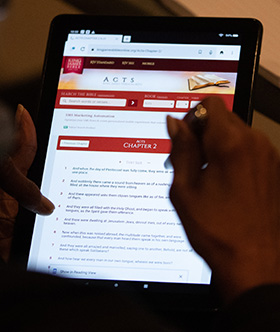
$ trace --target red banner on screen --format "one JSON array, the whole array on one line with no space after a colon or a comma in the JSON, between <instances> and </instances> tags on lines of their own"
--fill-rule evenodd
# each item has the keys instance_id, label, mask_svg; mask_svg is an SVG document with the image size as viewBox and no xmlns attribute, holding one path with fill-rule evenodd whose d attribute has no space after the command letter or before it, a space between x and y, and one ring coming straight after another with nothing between
<instances>
[{"instance_id":1,"label":"red banner on screen","mask_svg":"<svg viewBox=\"0 0 280 332\"><path fill-rule=\"evenodd\" d=\"M153 70L176 71L190 71L225 72L237 72L238 66L238 61L230 60L205 60L165 59L122 58L94 57L64 57L63 62L64 73L66 73L65 69L65 65L69 60L70 67L75 66L80 63L83 58L82 68L103 69L108 69Z\"/></svg>"},{"instance_id":2,"label":"red banner on screen","mask_svg":"<svg viewBox=\"0 0 280 332\"><path fill-rule=\"evenodd\" d=\"M68 136L59 136L57 146L57 150L65 150L84 151L123 152L146 153L161 153L168 154L171 149L171 143L169 139L157 139L135 138L111 137L102 137Z\"/></svg>"},{"instance_id":3,"label":"red banner on screen","mask_svg":"<svg viewBox=\"0 0 280 332\"><path fill-rule=\"evenodd\" d=\"M211 95L214 96L218 96L223 99L228 109L232 110L234 98L234 94L215 94L199 93L155 92L146 92L124 91L104 91L82 90L64 90L60 89L57 93L55 105L56 108L73 109L89 109L108 110L112 111L116 110L139 111L168 112L187 112L192 106L192 102L198 102ZM69 104L62 104L61 99L64 97L68 98L75 97L79 97L82 101L87 99L85 98L105 98L109 101L111 98L124 99L126 100L124 106L115 107L115 106L105 104L96 106L92 105L90 106L86 106L82 103L78 104L73 104L70 99ZM174 101L174 106L169 108L157 107L143 107L145 99L157 101L160 100L170 100ZM180 108L177 107L177 102L188 101L187 106Z\"/></svg>"}]
</instances>

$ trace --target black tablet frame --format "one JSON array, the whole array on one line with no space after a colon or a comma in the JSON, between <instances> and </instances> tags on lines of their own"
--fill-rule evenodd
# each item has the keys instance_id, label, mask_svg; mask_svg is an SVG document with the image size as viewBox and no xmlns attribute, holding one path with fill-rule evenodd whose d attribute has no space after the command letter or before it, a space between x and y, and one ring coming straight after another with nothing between
<instances>
[{"instance_id":1,"label":"black tablet frame","mask_svg":"<svg viewBox=\"0 0 280 332\"><path fill-rule=\"evenodd\" d=\"M54 19L51 25L44 66L42 80L41 96L36 126L38 135L38 151L33 165L30 171L30 178L40 187L41 181L53 112L61 66L65 40L70 30L91 29L103 31L125 32L136 31L140 33L144 31L155 31L162 35L169 34L174 36L174 32L185 32L189 34L193 31L204 33L210 32L233 31L242 35L241 50L233 109L244 121L250 124L252 117L252 100L260 53L262 34L262 26L259 21L252 19L224 18L163 17L131 17L72 15L60 15ZM163 296L157 305L172 305L192 307L197 306L202 307L213 308L213 304L210 305L209 298L211 287L203 285L184 284L184 292L181 284L177 285L171 284L168 288L163 301ZM26 266L32 234L35 215L22 208L17 219L12 251L12 262L16 261L22 266ZM159 299L158 295L163 293L164 284L156 283L149 289L149 296L154 300ZM143 293L142 283L131 282L131 287L125 291ZM83 279L83 283L95 283L97 282ZM100 281L100 285L106 285L106 282ZM230 40L222 40L223 45ZM109 283L111 288L114 282L108 282Z\"/></svg>"}]
</instances>

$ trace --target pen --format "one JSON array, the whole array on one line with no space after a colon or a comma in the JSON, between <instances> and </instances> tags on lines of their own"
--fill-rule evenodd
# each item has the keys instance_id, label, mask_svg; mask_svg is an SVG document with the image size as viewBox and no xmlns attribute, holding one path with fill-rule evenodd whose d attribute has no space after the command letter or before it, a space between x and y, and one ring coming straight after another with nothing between
<instances>
[{"instance_id":1,"label":"pen","mask_svg":"<svg viewBox=\"0 0 280 332\"><path fill-rule=\"evenodd\" d=\"M196 136L200 141L208 121L208 112L206 108L201 104L198 104L197 106L189 111L184 118L184 120L188 125L191 130ZM171 169L172 165L170 160L170 156L168 156L164 163L164 167L167 169Z\"/></svg>"}]
</instances>

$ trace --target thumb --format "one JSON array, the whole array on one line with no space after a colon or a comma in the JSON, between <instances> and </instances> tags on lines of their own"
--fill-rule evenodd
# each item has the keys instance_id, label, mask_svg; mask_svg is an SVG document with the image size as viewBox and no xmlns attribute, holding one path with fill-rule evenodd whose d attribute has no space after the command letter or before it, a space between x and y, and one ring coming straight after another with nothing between
<instances>
[{"instance_id":1,"label":"thumb","mask_svg":"<svg viewBox=\"0 0 280 332\"><path fill-rule=\"evenodd\" d=\"M15 198L20 204L26 208L31 211L39 214L48 215L52 213L54 209L54 205L46 197L42 195L39 189L36 184L27 178L16 166L10 156L6 156L1 158L0 165L0 187L7 193L11 196Z\"/></svg>"}]
</instances>

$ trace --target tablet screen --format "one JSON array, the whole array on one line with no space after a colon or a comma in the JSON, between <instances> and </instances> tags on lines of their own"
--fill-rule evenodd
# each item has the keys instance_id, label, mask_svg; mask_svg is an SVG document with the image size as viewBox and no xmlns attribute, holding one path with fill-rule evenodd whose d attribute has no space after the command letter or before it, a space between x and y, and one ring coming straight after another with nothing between
<instances>
[{"instance_id":1,"label":"tablet screen","mask_svg":"<svg viewBox=\"0 0 280 332\"><path fill-rule=\"evenodd\" d=\"M60 71L41 186L42 192L54 202L56 208L52 215L36 217L28 264L28 270L46 273L63 277L104 281L111 281L114 288L125 282L140 282L143 288L147 289L154 283L196 284L209 285L211 278L211 271L203 259L196 254L189 243L182 225L169 199L169 192L174 170L166 165L171 146L166 127L166 115L181 118L207 96L218 95L224 100L229 110L233 109L241 50L242 35L233 29L210 32L175 32L163 34L161 32L105 29L94 29L94 23L92 28L69 29L65 39Z\"/></svg>"}]
</instances>

